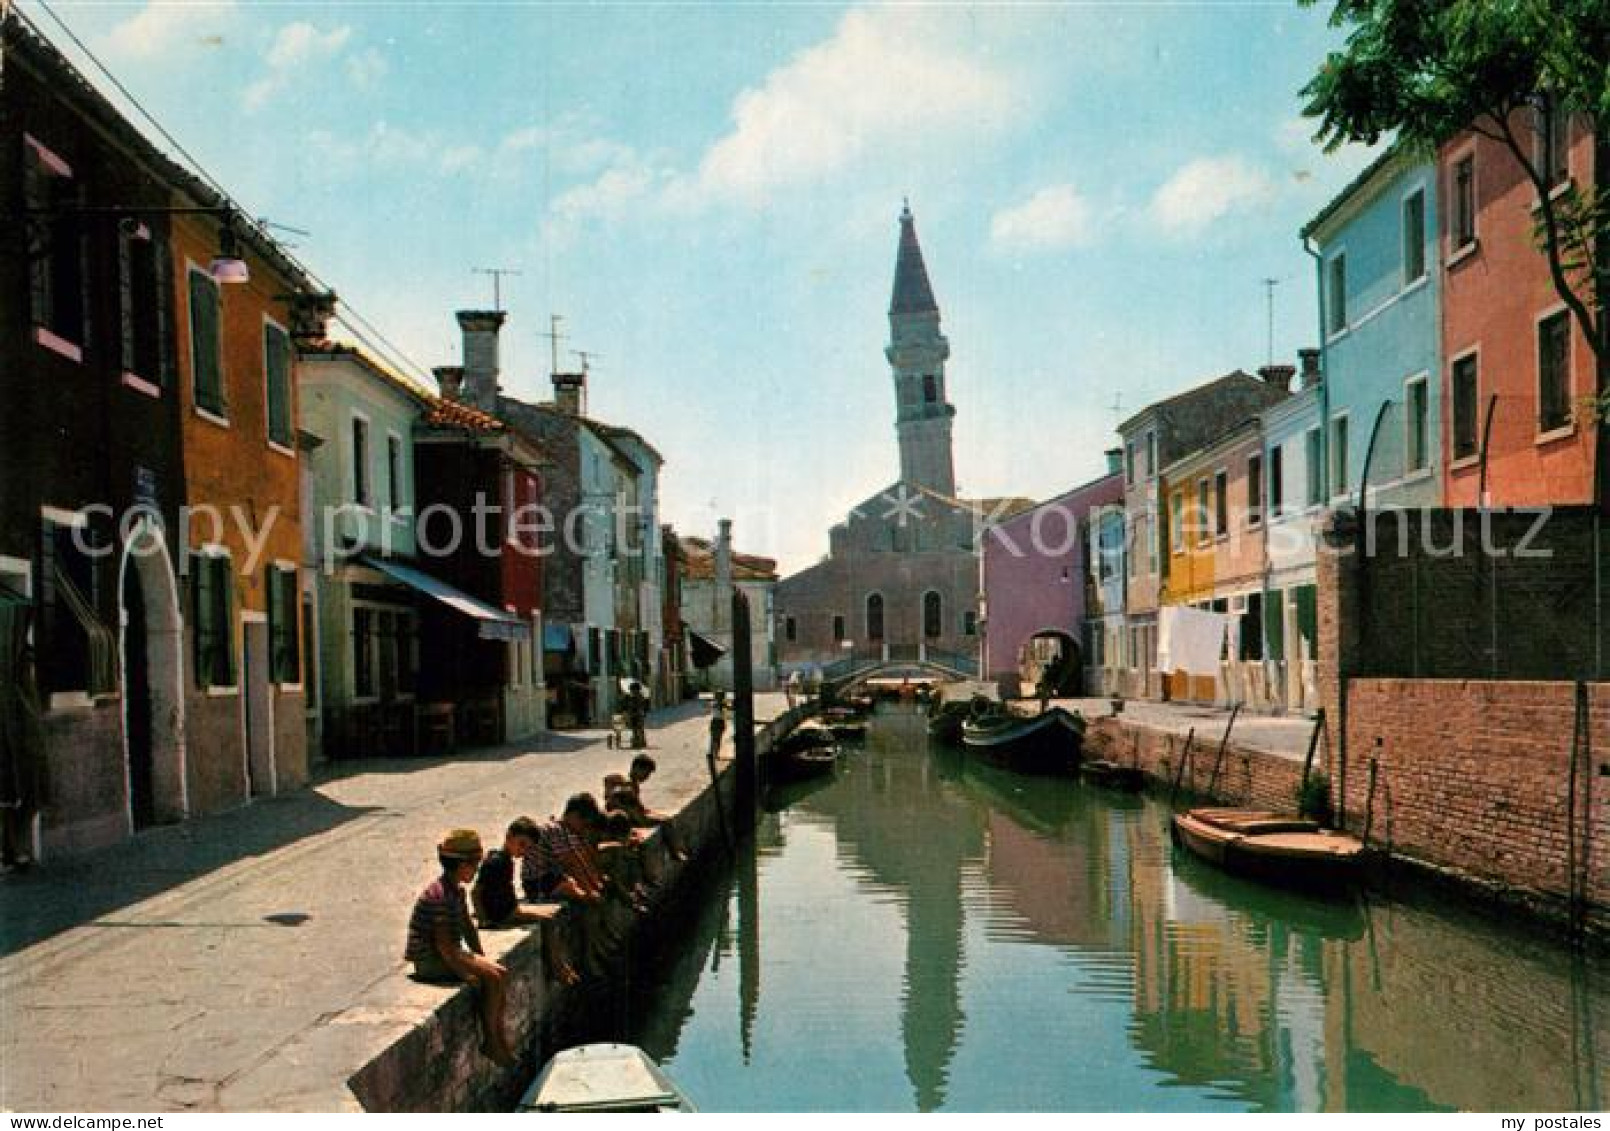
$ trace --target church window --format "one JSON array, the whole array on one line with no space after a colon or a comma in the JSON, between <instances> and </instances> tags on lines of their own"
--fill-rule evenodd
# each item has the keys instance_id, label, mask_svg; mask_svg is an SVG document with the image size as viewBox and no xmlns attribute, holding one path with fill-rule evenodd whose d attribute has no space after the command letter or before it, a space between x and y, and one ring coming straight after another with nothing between
<instances>
[{"instance_id":1,"label":"church window","mask_svg":"<svg viewBox=\"0 0 1610 1131\"><path fill-rule=\"evenodd\" d=\"M934 374L924 374L923 379L923 394L924 402L930 404L936 403L938 399L937 392L937 382Z\"/></svg>"},{"instance_id":2,"label":"church window","mask_svg":"<svg viewBox=\"0 0 1610 1131\"><path fill-rule=\"evenodd\" d=\"M845 633L845 621L843 615L835 615L833 618L833 635L835 643L843 642L846 638Z\"/></svg>"},{"instance_id":3,"label":"church window","mask_svg":"<svg viewBox=\"0 0 1610 1131\"><path fill-rule=\"evenodd\" d=\"M785 617L785 637L787 641L791 643L797 641L797 623L796 618L792 616Z\"/></svg>"},{"instance_id":4,"label":"church window","mask_svg":"<svg viewBox=\"0 0 1610 1131\"><path fill-rule=\"evenodd\" d=\"M928 639L937 639L942 633L942 601L939 593L930 590L923 596L923 616L924 636Z\"/></svg>"},{"instance_id":5,"label":"church window","mask_svg":"<svg viewBox=\"0 0 1610 1131\"><path fill-rule=\"evenodd\" d=\"M966 610L963 615L963 635L970 637L977 635L977 614L972 610Z\"/></svg>"},{"instance_id":6,"label":"church window","mask_svg":"<svg viewBox=\"0 0 1610 1131\"><path fill-rule=\"evenodd\" d=\"M883 599L880 594L871 594L866 600L866 616L867 636L869 641L879 642L884 638L884 612Z\"/></svg>"}]
</instances>

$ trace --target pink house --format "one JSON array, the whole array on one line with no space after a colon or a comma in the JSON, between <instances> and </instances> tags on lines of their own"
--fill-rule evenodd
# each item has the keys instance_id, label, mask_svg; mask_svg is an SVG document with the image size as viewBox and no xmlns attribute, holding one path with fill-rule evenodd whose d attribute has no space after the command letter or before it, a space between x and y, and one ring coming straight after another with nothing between
<instances>
[{"instance_id":1,"label":"pink house","mask_svg":"<svg viewBox=\"0 0 1610 1131\"><path fill-rule=\"evenodd\" d=\"M1033 685L1046 670L1052 674L1060 693L1083 694L1084 630L1090 587L1096 584L1088 541L1089 519L1094 510L1122 503L1124 486L1122 472L1115 467L1107 475L1039 504L992 527L984 534L981 558L983 605L983 677L996 683L1024 680Z\"/></svg>"}]
</instances>

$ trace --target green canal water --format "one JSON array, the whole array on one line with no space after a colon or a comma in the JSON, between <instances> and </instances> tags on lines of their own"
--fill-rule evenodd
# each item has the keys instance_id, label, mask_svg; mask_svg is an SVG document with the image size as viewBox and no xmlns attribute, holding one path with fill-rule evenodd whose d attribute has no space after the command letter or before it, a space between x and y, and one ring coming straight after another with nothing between
<instances>
[{"instance_id":1,"label":"green canal water","mask_svg":"<svg viewBox=\"0 0 1610 1131\"><path fill-rule=\"evenodd\" d=\"M764 815L753 843L715 882L683 936L668 940L649 977L638 979L611 1038L634 1041L663 1063L702 1110L1526 1110L1601 1109L1610 1101L1610 974L1562 946L1413 894L1335 901L1281 893L1226 877L1171 847L1161 801L1102 792L1073 782L1021 777L927 743L919 713L883 710L865 747L851 751L837 778Z\"/></svg>"}]
</instances>

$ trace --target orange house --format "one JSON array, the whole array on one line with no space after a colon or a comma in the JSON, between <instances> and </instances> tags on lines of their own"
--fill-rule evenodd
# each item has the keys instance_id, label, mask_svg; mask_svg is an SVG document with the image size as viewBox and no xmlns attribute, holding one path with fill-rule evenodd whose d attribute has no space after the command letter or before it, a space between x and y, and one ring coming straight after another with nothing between
<instances>
[{"instance_id":1,"label":"orange house","mask_svg":"<svg viewBox=\"0 0 1610 1131\"><path fill-rule=\"evenodd\" d=\"M1512 155L1498 142L1468 130L1441 148L1438 159L1443 270L1443 369L1447 465L1444 501L1459 508L1480 505L1482 450L1486 448L1486 502L1499 507L1584 503L1593 501L1593 456L1597 426L1581 404L1595 391L1597 375L1592 351L1552 285L1547 261L1533 237L1538 218L1538 192ZM1534 159L1552 184L1551 195L1593 189L1594 139L1584 123L1529 109L1517 113L1511 126L1534 147Z\"/></svg>"},{"instance_id":2,"label":"orange house","mask_svg":"<svg viewBox=\"0 0 1610 1131\"><path fill-rule=\"evenodd\" d=\"M293 337L301 311L316 297L312 283L264 234L236 218L232 239L220 213L176 215L172 233L175 324L188 516L182 536L187 655L187 739L192 810L205 813L305 783L308 763L303 684L302 526ZM183 206L209 209L221 203L199 185Z\"/></svg>"}]
</instances>

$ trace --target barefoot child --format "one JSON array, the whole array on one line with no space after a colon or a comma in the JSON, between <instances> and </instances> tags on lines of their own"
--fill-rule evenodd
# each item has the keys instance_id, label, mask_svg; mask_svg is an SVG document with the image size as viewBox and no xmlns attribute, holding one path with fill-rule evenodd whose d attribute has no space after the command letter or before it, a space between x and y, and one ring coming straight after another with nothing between
<instances>
[{"instance_id":1,"label":"barefoot child","mask_svg":"<svg viewBox=\"0 0 1610 1131\"><path fill-rule=\"evenodd\" d=\"M485 957L466 902L464 886L472 880L484 854L478 834L472 829L453 829L437 845L441 875L424 889L415 902L409 922L405 958L413 963L419 979L436 982L466 982L478 988L483 1030L482 1053L505 1067L515 1062L505 1031L507 968Z\"/></svg>"},{"instance_id":2,"label":"barefoot child","mask_svg":"<svg viewBox=\"0 0 1610 1131\"><path fill-rule=\"evenodd\" d=\"M516 861L522 860L533 848L540 836L540 830L532 818L521 816L507 827L504 848L488 853L481 865L471 894L478 922L483 928L495 928L537 923L543 924L544 951L550 976L563 985L575 984L579 977L570 959L564 931L552 928L559 908L551 904L538 905L524 904L519 901L514 884Z\"/></svg>"}]
</instances>

